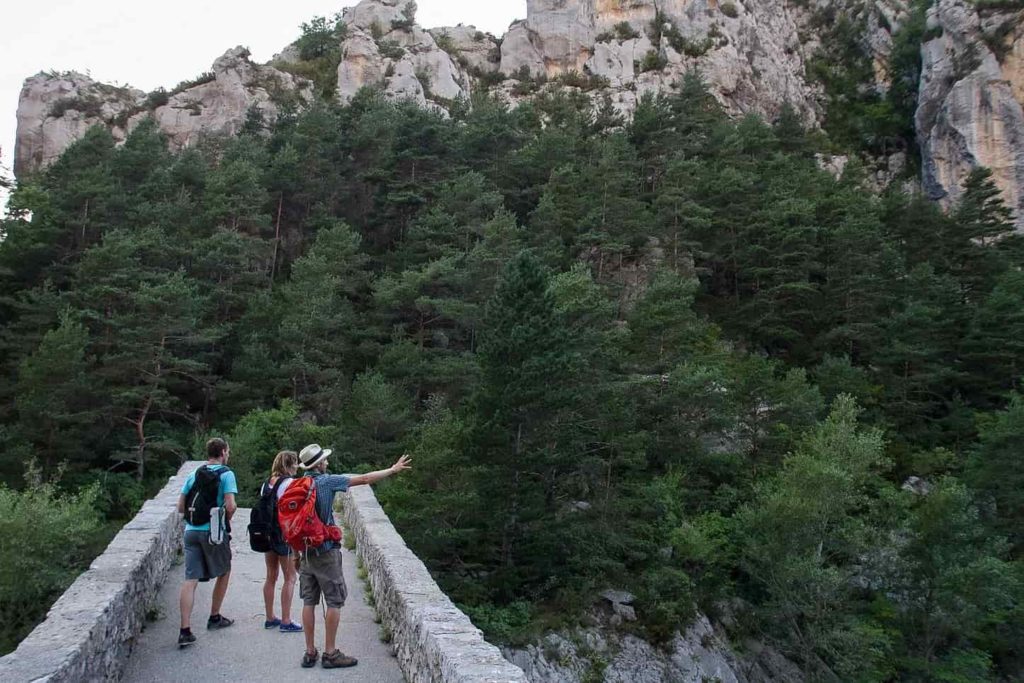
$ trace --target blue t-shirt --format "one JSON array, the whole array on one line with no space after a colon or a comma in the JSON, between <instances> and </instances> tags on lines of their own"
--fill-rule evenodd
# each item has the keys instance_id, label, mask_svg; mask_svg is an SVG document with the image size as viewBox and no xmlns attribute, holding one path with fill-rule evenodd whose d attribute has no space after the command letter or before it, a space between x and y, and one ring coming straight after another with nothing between
<instances>
[{"instance_id":1,"label":"blue t-shirt","mask_svg":"<svg viewBox=\"0 0 1024 683\"><path fill-rule=\"evenodd\" d=\"M350 476L346 475L316 474L309 474L314 480L316 488L316 511L321 520L328 525L335 525L333 510L333 504L336 493L343 492L349 488ZM317 549L323 551L331 549L335 544L331 541L327 541Z\"/></svg>"},{"instance_id":2,"label":"blue t-shirt","mask_svg":"<svg viewBox=\"0 0 1024 683\"><path fill-rule=\"evenodd\" d=\"M235 475L231 470L220 476L217 500L217 506L223 506L224 500L226 494L237 494L238 492ZM195 480L195 472L190 474L183 487L181 493L187 496ZM185 528L186 531L210 531L210 524L208 523L203 525L193 526L186 521ZM210 469L215 471L223 469L227 466L216 464L218 465L205 465Z\"/></svg>"}]
</instances>

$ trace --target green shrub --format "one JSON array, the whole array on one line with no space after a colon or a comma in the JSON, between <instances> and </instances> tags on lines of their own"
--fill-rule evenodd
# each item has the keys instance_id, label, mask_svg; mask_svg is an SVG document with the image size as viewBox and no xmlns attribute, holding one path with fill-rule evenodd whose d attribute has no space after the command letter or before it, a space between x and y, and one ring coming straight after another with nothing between
<instances>
[{"instance_id":1,"label":"green shrub","mask_svg":"<svg viewBox=\"0 0 1024 683\"><path fill-rule=\"evenodd\" d=\"M451 36L445 32L434 36L435 42L439 48L449 54L454 54L458 52L458 50Z\"/></svg>"},{"instance_id":2,"label":"green shrub","mask_svg":"<svg viewBox=\"0 0 1024 683\"><path fill-rule=\"evenodd\" d=\"M316 16L308 22L302 23L300 27L301 33L295 44L299 51L301 60L310 61L327 57L340 56L340 43L347 34L347 25L341 20L341 16L338 12L329 20L323 16Z\"/></svg>"},{"instance_id":3,"label":"green shrub","mask_svg":"<svg viewBox=\"0 0 1024 683\"><path fill-rule=\"evenodd\" d=\"M90 486L77 494L62 493L53 484L36 482L23 491L14 491L0 484L0 655L12 650L45 615L51 604L74 580L110 539L110 531L103 521L98 502L98 489Z\"/></svg>"},{"instance_id":4,"label":"green shrub","mask_svg":"<svg viewBox=\"0 0 1024 683\"><path fill-rule=\"evenodd\" d=\"M636 39L640 37L640 33L627 21L617 23L614 27L615 36L621 41Z\"/></svg>"},{"instance_id":5,"label":"green shrub","mask_svg":"<svg viewBox=\"0 0 1024 683\"><path fill-rule=\"evenodd\" d=\"M726 2L721 3L719 6L720 11L726 16L730 18L738 18L738 11L737 7L734 2L730 0L726 0Z\"/></svg>"},{"instance_id":6,"label":"green shrub","mask_svg":"<svg viewBox=\"0 0 1024 683\"><path fill-rule=\"evenodd\" d=\"M64 115L68 110L75 110L87 117L98 117L102 115L102 103L97 97L87 96L80 96L66 97L58 100L50 107L49 116L54 118L58 118Z\"/></svg>"},{"instance_id":7,"label":"green shrub","mask_svg":"<svg viewBox=\"0 0 1024 683\"><path fill-rule=\"evenodd\" d=\"M169 100L169 93L163 87L158 87L148 94L144 106L149 109L154 109L167 104Z\"/></svg>"},{"instance_id":8,"label":"green shrub","mask_svg":"<svg viewBox=\"0 0 1024 683\"><path fill-rule=\"evenodd\" d=\"M505 76L499 71L486 71L475 67L470 69L470 74L477 80L479 84L486 88L492 87L501 83L505 80Z\"/></svg>"},{"instance_id":9,"label":"green shrub","mask_svg":"<svg viewBox=\"0 0 1024 683\"><path fill-rule=\"evenodd\" d=\"M636 607L639 620L647 636L655 643L667 643L679 631L684 630L695 613L693 587L690 577L683 571L670 567L658 567L644 572L641 578L637 598Z\"/></svg>"},{"instance_id":10,"label":"green shrub","mask_svg":"<svg viewBox=\"0 0 1024 683\"><path fill-rule=\"evenodd\" d=\"M405 55L405 50L394 40L389 39L377 41L378 50L383 57L395 60L399 60Z\"/></svg>"},{"instance_id":11,"label":"green shrub","mask_svg":"<svg viewBox=\"0 0 1024 683\"><path fill-rule=\"evenodd\" d=\"M246 506L254 503L260 483L268 477L274 457L281 450L299 450L308 443L318 442L329 448L334 438L328 429L300 421L298 405L285 399L278 408L266 410L259 409L251 411L240 420L228 438L232 452L231 467L235 471L239 489L239 505ZM200 452L198 446L195 451Z\"/></svg>"},{"instance_id":12,"label":"green shrub","mask_svg":"<svg viewBox=\"0 0 1024 683\"><path fill-rule=\"evenodd\" d=\"M592 74L584 74L575 70L571 70L562 74L556 78L557 82L564 86L578 88L586 92L592 90L604 88L610 86L610 81L605 77Z\"/></svg>"},{"instance_id":13,"label":"green shrub","mask_svg":"<svg viewBox=\"0 0 1024 683\"><path fill-rule=\"evenodd\" d=\"M179 82L168 94L168 98L186 90L215 80L216 76L215 72L205 72L192 79Z\"/></svg>"},{"instance_id":14,"label":"green shrub","mask_svg":"<svg viewBox=\"0 0 1024 683\"><path fill-rule=\"evenodd\" d=\"M392 30L408 30L412 28L415 22L415 14L417 10L417 6L415 2L411 2L402 10L403 18L399 20L393 20L391 23Z\"/></svg>"},{"instance_id":15,"label":"green shrub","mask_svg":"<svg viewBox=\"0 0 1024 683\"><path fill-rule=\"evenodd\" d=\"M595 43L605 43L610 42L615 39L614 33L610 31L605 31L598 34L595 38Z\"/></svg>"},{"instance_id":16,"label":"green shrub","mask_svg":"<svg viewBox=\"0 0 1024 683\"><path fill-rule=\"evenodd\" d=\"M664 69L667 64L667 59L659 50L653 49L648 51L639 66L641 72L646 72L660 70Z\"/></svg>"},{"instance_id":17,"label":"green shrub","mask_svg":"<svg viewBox=\"0 0 1024 683\"><path fill-rule=\"evenodd\" d=\"M488 641L504 644L524 644L529 638L534 615L532 605L524 601L517 601L505 606L498 606L491 604L484 604L475 606L463 605L459 606L470 618L474 625L483 631Z\"/></svg>"}]
</instances>

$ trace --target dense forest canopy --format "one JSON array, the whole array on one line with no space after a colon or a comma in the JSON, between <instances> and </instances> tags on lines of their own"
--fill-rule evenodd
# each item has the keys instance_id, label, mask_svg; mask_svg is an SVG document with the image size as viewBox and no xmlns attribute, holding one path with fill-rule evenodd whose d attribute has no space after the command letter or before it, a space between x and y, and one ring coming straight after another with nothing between
<instances>
[{"instance_id":1,"label":"dense forest canopy","mask_svg":"<svg viewBox=\"0 0 1024 683\"><path fill-rule=\"evenodd\" d=\"M572 622L604 587L634 591L642 632L658 643L685 626L697 609L729 619L733 635L770 641L815 679L969 681L1022 676L1024 580L1024 397L1018 393L1024 354L1024 280L1021 245L987 170L972 173L961 202L946 214L919 196L870 193L855 163L838 179L820 169L814 156L826 142L786 109L777 121L727 118L694 74L670 95L646 98L629 122L571 92L543 96L512 111L483 95L449 118L364 91L346 108L323 102L268 126L253 113L241 134L171 154L155 126L143 123L119 148L105 129L94 128L42 174L17 183L0 246L0 469L10 489L0 489L5 542L19 542L17 490L83 492L64 502L122 519L210 433L228 436L244 496L251 496L277 450L315 440L336 448L345 471L385 465L405 449L417 458L414 474L378 490L395 524L449 594L496 640L519 643L541 629ZM0 591L16 595L7 547L0 554ZM24 634L3 599L8 645Z\"/></svg>"}]
</instances>

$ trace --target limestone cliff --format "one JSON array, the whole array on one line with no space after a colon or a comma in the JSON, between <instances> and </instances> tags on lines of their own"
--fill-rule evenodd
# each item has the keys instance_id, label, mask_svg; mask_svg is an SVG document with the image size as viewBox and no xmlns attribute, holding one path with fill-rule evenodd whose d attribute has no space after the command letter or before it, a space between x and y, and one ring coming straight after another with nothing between
<instances>
[{"instance_id":1,"label":"limestone cliff","mask_svg":"<svg viewBox=\"0 0 1024 683\"><path fill-rule=\"evenodd\" d=\"M785 101L794 105L811 125L818 120L817 90L804 79L806 54L797 29L805 10L780 0L529 0L527 20L512 25L501 46L501 72L510 75L523 72L551 78L573 71L608 79L607 91L622 111L631 111L643 93L670 89L687 70L697 69L726 108L735 114L754 112L773 118Z\"/></svg>"},{"instance_id":2,"label":"limestone cliff","mask_svg":"<svg viewBox=\"0 0 1024 683\"><path fill-rule=\"evenodd\" d=\"M1017 212L1019 226L1024 218L1024 73L1024 31L1019 24L1019 12L994 9L986 10L964 0L939 0L928 12L928 40L922 45L922 75L915 123L923 161L922 182L927 194L945 204L954 203L960 194L962 181L973 167L985 166L993 170L993 178L1007 203Z\"/></svg>"},{"instance_id":3,"label":"limestone cliff","mask_svg":"<svg viewBox=\"0 0 1024 683\"><path fill-rule=\"evenodd\" d=\"M772 119L784 103L791 103L810 126L824 121L824 89L807 75L814 56L830 53L822 24L844 14L854 16L872 60L873 82L863 85L883 93L890 86L889 59L894 32L908 16L909 0L530 0L525 20L514 22L502 39L464 25L426 30L417 24L413 0L364 0L342 12L346 29L339 40L335 91L339 102L347 102L363 87L377 88L393 99L409 99L442 113L479 90L488 89L512 107L546 89L577 89L599 106L607 101L627 116L645 93L669 90L687 70L698 69L717 98L734 116L753 111ZM915 125L922 156L922 184L928 195L948 205L956 201L964 177L977 165L989 166L1008 203L1024 218L1024 32L1018 25L1018 13L961 0L938 0L928 13L928 28L921 49L922 71ZM272 122L283 103L301 106L312 99L311 82L288 72L304 73L296 46L288 46L268 65L253 64L243 47L227 51L204 77L163 94L101 84L81 74L39 74L26 80L19 104L15 172L20 175L45 166L92 125L104 124L119 141L145 116L153 116L176 148L192 144L203 134L230 134L238 130L253 107ZM878 187L900 178L906 157L900 152L877 160L873 181Z\"/></svg>"},{"instance_id":4,"label":"limestone cliff","mask_svg":"<svg viewBox=\"0 0 1024 683\"><path fill-rule=\"evenodd\" d=\"M312 91L309 82L273 68L252 63L246 48L236 47L226 52L213 63L211 71L168 92L159 90L149 94L133 88L106 85L79 73L40 73L26 80L21 92L17 114L18 125L15 152L15 173L20 176L46 166L93 125L106 125L119 142L147 116L153 116L174 149L194 144L203 135L233 134L240 130L251 108L259 112L268 123L277 117L282 102L290 100L300 104L312 101Z\"/></svg>"}]
</instances>

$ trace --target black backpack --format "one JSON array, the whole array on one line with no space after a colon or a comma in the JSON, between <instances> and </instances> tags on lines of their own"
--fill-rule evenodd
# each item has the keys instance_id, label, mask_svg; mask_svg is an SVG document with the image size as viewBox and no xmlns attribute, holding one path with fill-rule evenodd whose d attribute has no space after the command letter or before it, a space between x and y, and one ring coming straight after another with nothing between
<instances>
[{"instance_id":1,"label":"black backpack","mask_svg":"<svg viewBox=\"0 0 1024 683\"><path fill-rule=\"evenodd\" d=\"M248 530L250 545L253 551L264 553L271 551L275 545L283 544L283 539L277 519L277 494L279 487L288 477L280 477L272 488L265 483L261 486L259 502L252 508Z\"/></svg>"},{"instance_id":2,"label":"black backpack","mask_svg":"<svg viewBox=\"0 0 1024 683\"><path fill-rule=\"evenodd\" d=\"M192 487L186 495L185 518L188 523L193 526L201 526L211 522L211 509L217 506L217 501L221 476L230 470L226 467L222 467L217 470L213 470L208 466L203 466L196 471Z\"/></svg>"}]
</instances>

